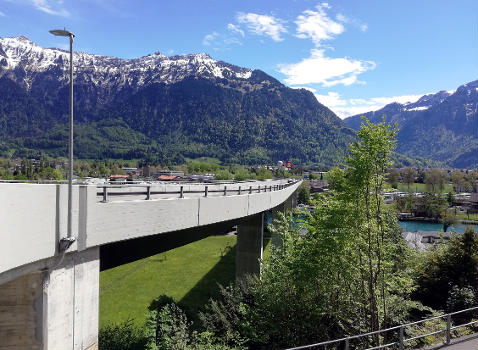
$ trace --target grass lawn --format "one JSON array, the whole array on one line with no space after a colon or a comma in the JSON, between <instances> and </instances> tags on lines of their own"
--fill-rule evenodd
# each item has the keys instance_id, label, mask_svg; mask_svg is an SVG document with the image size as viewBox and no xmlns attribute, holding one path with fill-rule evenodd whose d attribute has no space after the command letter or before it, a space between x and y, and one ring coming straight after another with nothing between
<instances>
[{"instance_id":1,"label":"grass lawn","mask_svg":"<svg viewBox=\"0 0 478 350\"><path fill-rule=\"evenodd\" d=\"M471 220L478 221L478 213L470 213L468 214L464 212L457 212L456 215L458 219L467 220ZM455 211L451 210L449 211L453 212Z\"/></svg>"},{"instance_id":2,"label":"grass lawn","mask_svg":"<svg viewBox=\"0 0 478 350\"><path fill-rule=\"evenodd\" d=\"M218 291L217 284L226 285L235 280L235 252L236 236L212 236L202 240L144 259L101 272L100 277L100 327L110 323L120 323L132 318L138 326L143 325L146 319L147 309L152 300L163 294L170 296L176 301L187 307L192 314L197 314L197 310L203 306L209 298L217 295Z\"/></svg>"},{"instance_id":3,"label":"grass lawn","mask_svg":"<svg viewBox=\"0 0 478 350\"><path fill-rule=\"evenodd\" d=\"M420 183L415 183L412 185L410 185L410 191L413 192L427 192L426 184ZM409 192L408 185L404 183L398 183L398 191L403 192ZM453 192L453 186L450 184L446 184L445 183L444 188L440 193L444 193Z\"/></svg>"}]
</instances>

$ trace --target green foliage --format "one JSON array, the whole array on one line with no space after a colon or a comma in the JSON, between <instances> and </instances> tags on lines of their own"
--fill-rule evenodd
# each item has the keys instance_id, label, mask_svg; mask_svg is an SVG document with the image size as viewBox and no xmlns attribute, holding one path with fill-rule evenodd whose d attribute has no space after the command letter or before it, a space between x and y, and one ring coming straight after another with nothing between
<instances>
[{"instance_id":1,"label":"green foliage","mask_svg":"<svg viewBox=\"0 0 478 350\"><path fill-rule=\"evenodd\" d=\"M224 339L221 339L209 331L199 332L192 330L192 322L189 321L185 312L168 296L161 295L151 303L149 309L148 320L146 324L146 337L147 341L146 350L227 350L240 349L237 347L229 347Z\"/></svg>"},{"instance_id":2,"label":"green foliage","mask_svg":"<svg viewBox=\"0 0 478 350\"><path fill-rule=\"evenodd\" d=\"M446 232L449 227L457 223L458 221L456 215L452 212L448 210L444 210L441 214L441 220L443 224L443 232Z\"/></svg>"},{"instance_id":3,"label":"green foliage","mask_svg":"<svg viewBox=\"0 0 478 350\"><path fill-rule=\"evenodd\" d=\"M425 179L424 181L427 186L428 189L432 192L440 192L444 189L445 181L445 176L444 172L438 169L432 169L425 173Z\"/></svg>"},{"instance_id":4,"label":"green foliage","mask_svg":"<svg viewBox=\"0 0 478 350\"><path fill-rule=\"evenodd\" d=\"M311 200L310 199L310 184L307 182L309 181L303 181L303 182L299 188L298 195L298 202L301 203L306 204L310 204Z\"/></svg>"},{"instance_id":5,"label":"green foliage","mask_svg":"<svg viewBox=\"0 0 478 350\"><path fill-rule=\"evenodd\" d=\"M146 349L147 339L142 329L134 325L133 320L128 320L119 324L110 324L100 328L98 336L99 348L101 350L139 350Z\"/></svg>"},{"instance_id":6,"label":"green foliage","mask_svg":"<svg viewBox=\"0 0 478 350\"><path fill-rule=\"evenodd\" d=\"M262 180L268 179L272 179L273 177L273 173L269 170L265 168L260 168L256 171L257 175L257 179Z\"/></svg>"},{"instance_id":7,"label":"green foliage","mask_svg":"<svg viewBox=\"0 0 478 350\"><path fill-rule=\"evenodd\" d=\"M216 180L232 180L233 178L233 174L232 174L227 170L218 170L215 177Z\"/></svg>"},{"instance_id":8,"label":"green foliage","mask_svg":"<svg viewBox=\"0 0 478 350\"><path fill-rule=\"evenodd\" d=\"M247 342L254 338L253 333L255 328L260 325L253 326L250 322L250 312L255 304L253 304L253 296L251 288L257 281L252 278L246 278L226 287L220 286L220 294L217 300L211 299L205 307L205 311L200 313L200 318L207 332L214 334L225 346L241 347Z\"/></svg>"},{"instance_id":9,"label":"green foliage","mask_svg":"<svg viewBox=\"0 0 478 350\"><path fill-rule=\"evenodd\" d=\"M254 172L250 172L243 168L239 168L241 169L236 170L234 174L234 180L239 181L249 180L253 180L257 178L257 176Z\"/></svg>"},{"instance_id":10,"label":"green foliage","mask_svg":"<svg viewBox=\"0 0 478 350\"><path fill-rule=\"evenodd\" d=\"M400 174L398 170L395 168L391 168L393 169L389 169L387 176L387 181L393 188L397 188Z\"/></svg>"},{"instance_id":11,"label":"green foliage","mask_svg":"<svg viewBox=\"0 0 478 350\"><path fill-rule=\"evenodd\" d=\"M452 236L449 242L435 250L427 251L424 258L416 268L415 275L415 279L417 287L413 294L414 298L435 309L444 310L447 306L453 308L461 304L468 304L467 289L471 289L475 296L478 292L478 238L471 228L468 228L465 233ZM456 311L452 309L448 311Z\"/></svg>"},{"instance_id":12,"label":"green foliage","mask_svg":"<svg viewBox=\"0 0 478 350\"><path fill-rule=\"evenodd\" d=\"M201 161L194 161L187 164L187 168L189 173L192 174L196 174L213 173L219 170L220 167L217 163Z\"/></svg>"},{"instance_id":13,"label":"green foliage","mask_svg":"<svg viewBox=\"0 0 478 350\"><path fill-rule=\"evenodd\" d=\"M160 306L164 300L160 300L149 308L149 315L146 327L148 341L146 349L151 350L181 350L186 349L191 342L191 322L189 322L184 311L173 302Z\"/></svg>"},{"instance_id":14,"label":"green foliage","mask_svg":"<svg viewBox=\"0 0 478 350\"><path fill-rule=\"evenodd\" d=\"M383 203L380 193L394 140L394 131L383 125L374 126L367 124L360 132L361 140L351 148L351 156L347 160L348 166L345 170L335 169L329 172L329 180L332 185L333 196L319 196L315 203L316 210L306 221L307 233L301 233L301 223L292 223L292 217L279 214L270 230L274 237L278 237L277 244L272 246L270 258L262 263L262 279L250 279L224 289L219 300L210 302L208 309L202 317L208 330L233 344L246 344L250 349L282 348L314 343L321 339L333 339L399 324L414 318L415 310L423 308L420 303L408 301L413 287L409 262L415 261L401 236L395 213L387 209ZM376 338L356 345L364 347L379 342Z\"/></svg>"}]
</instances>

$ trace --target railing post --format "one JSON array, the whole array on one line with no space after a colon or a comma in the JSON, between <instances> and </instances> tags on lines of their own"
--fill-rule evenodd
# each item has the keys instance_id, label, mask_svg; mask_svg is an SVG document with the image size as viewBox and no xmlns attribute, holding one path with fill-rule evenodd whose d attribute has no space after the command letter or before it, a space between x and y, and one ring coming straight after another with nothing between
<instances>
[{"instance_id":1,"label":"railing post","mask_svg":"<svg viewBox=\"0 0 478 350\"><path fill-rule=\"evenodd\" d=\"M399 339L399 350L404 350L404 327L402 326L400 326Z\"/></svg>"},{"instance_id":2,"label":"railing post","mask_svg":"<svg viewBox=\"0 0 478 350\"><path fill-rule=\"evenodd\" d=\"M249 193L250 194L252 194L252 186L250 186Z\"/></svg>"},{"instance_id":3,"label":"railing post","mask_svg":"<svg viewBox=\"0 0 478 350\"><path fill-rule=\"evenodd\" d=\"M184 195L183 186L180 186L180 198L184 198Z\"/></svg>"},{"instance_id":4,"label":"railing post","mask_svg":"<svg viewBox=\"0 0 478 350\"><path fill-rule=\"evenodd\" d=\"M103 188L103 198L102 202L105 203L109 202L108 201L108 197L107 188L105 185Z\"/></svg>"},{"instance_id":5,"label":"railing post","mask_svg":"<svg viewBox=\"0 0 478 350\"><path fill-rule=\"evenodd\" d=\"M241 186L239 186L238 191L238 195L241 195Z\"/></svg>"},{"instance_id":6,"label":"railing post","mask_svg":"<svg viewBox=\"0 0 478 350\"><path fill-rule=\"evenodd\" d=\"M147 186L146 199L146 200L150 200L151 198L151 186Z\"/></svg>"},{"instance_id":7,"label":"railing post","mask_svg":"<svg viewBox=\"0 0 478 350\"><path fill-rule=\"evenodd\" d=\"M205 197L209 196L208 195L208 186L205 186Z\"/></svg>"},{"instance_id":8,"label":"railing post","mask_svg":"<svg viewBox=\"0 0 478 350\"><path fill-rule=\"evenodd\" d=\"M350 346L350 339L348 336L345 341L345 350L349 350Z\"/></svg>"},{"instance_id":9,"label":"railing post","mask_svg":"<svg viewBox=\"0 0 478 350\"><path fill-rule=\"evenodd\" d=\"M451 316L449 313L447 316L446 334L446 344L450 344L451 340Z\"/></svg>"},{"instance_id":10,"label":"railing post","mask_svg":"<svg viewBox=\"0 0 478 350\"><path fill-rule=\"evenodd\" d=\"M227 186L224 186L224 196L228 195L227 194Z\"/></svg>"}]
</instances>

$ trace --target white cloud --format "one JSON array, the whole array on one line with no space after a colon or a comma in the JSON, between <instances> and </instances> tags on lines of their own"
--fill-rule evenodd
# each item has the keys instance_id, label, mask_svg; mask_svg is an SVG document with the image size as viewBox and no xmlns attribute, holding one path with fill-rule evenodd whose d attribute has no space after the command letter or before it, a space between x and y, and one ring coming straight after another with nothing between
<instances>
[{"instance_id":1,"label":"white cloud","mask_svg":"<svg viewBox=\"0 0 478 350\"><path fill-rule=\"evenodd\" d=\"M287 33L287 30L283 24L283 21L272 16L262 15L257 14L253 13L244 13L240 12L237 16L237 21L240 23L246 24L249 31L255 34L260 35L264 35L269 36L272 40L276 41L280 41L284 40L281 36L282 33Z\"/></svg>"},{"instance_id":2,"label":"white cloud","mask_svg":"<svg viewBox=\"0 0 478 350\"><path fill-rule=\"evenodd\" d=\"M349 20L348 17L347 17L341 13L338 13L336 16L336 18L338 21L346 23L350 21Z\"/></svg>"},{"instance_id":3,"label":"white cloud","mask_svg":"<svg viewBox=\"0 0 478 350\"><path fill-rule=\"evenodd\" d=\"M203 39L203 45L209 46L213 44L216 39L218 38L219 34L220 33L214 32L213 33L207 34Z\"/></svg>"},{"instance_id":4,"label":"white cloud","mask_svg":"<svg viewBox=\"0 0 478 350\"><path fill-rule=\"evenodd\" d=\"M69 17L70 13L63 7L63 1L61 0L28 0L35 8L45 13L52 15L65 17Z\"/></svg>"},{"instance_id":5,"label":"white cloud","mask_svg":"<svg viewBox=\"0 0 478 350\"><path fill-rule=\"evenodd\" d=\"M345 29L342 24L328 17L325 9L330 7L328 4L324 3L323 4L316 6L317 11L309 10L304 11L303 14L298 16L295 22L297 29L296 37L304 39L310 38L317 47L321 45L321 41L333 39L335 35L343 33ZM345 16L338 14L336 20L344 22L347 20Z\"/></svg>"},{"instance_id":6,"label":"white cloud","mask_svg":"<svg viewBox=\"0 0 478 350\"><path fill-rule=\"evenodd\" d=\"M367 31L368 29L368 25L366 24L361 24L360 26L360 30L363 32Z\"/></svg>"},{"instance_id":7,"label":"white cloud","mask_svg":"<svg viewBox=\"0 0 478 350\"><path fill-rule=\"evenodd\" d=\"M356 60L345 58L332 58L324 56L324 50L312 49L310 57L303 59L300 63L282 64L278 66L280 72L287 76L285 80L286 84L295 85L317 83L325 87L341 84L346 85L351 85L355 83L360 83L356 77L365 71L374 69L376 65L373 61L366 61Z\"/></svg>"},{"instance_id":8,"label":"white cloud","mask_svg":"<svg viewBox=\"0 0 478 350\"><path fill-rule=\"evenodd\" d=\"M0 13L0 17L5 17L6 16L1 10Z\"/></svg>"},{"instance_id":9,"label":"white cloud","mask_svg":"<svg viewBox=\"0 0 478 350\"><path fill-rule=\"evenodd\" d=\"M231 23L230 22L227 26L227 30L228 29L233 32L240 34L243 38L245 35L244 30L241 29L237 26Z\"/></svg>"},{"instance_id":10,"label":"white cloud","mask_svg":"<svg viewBox=\"0 0 478 350\"><path fill-rule=\"evenodd\" d=\"M396 102L403 104L410 102L415 102L425 94L417 95L404 95L388 97L377 97L365 99L343 99L337 92L330 92L326 95L317 94L314 89L312 89L318 101L329 108L341 118L343 119L347 117L359 114L378 110L391 103Z\"/></svg>"},{"instance_id":11,"label":"white cloud","mask_svg":"<svg viewBox=\"0 0 478 350\"><path fill-rule=\"evenodd\" d=\"M215 32L206 35L203 39L203 45L207 46L211 46L213 50L221 51L228 50L231 45L242 45L241 41L237 34L226 34Z\"/></svg>"}]
</instances>

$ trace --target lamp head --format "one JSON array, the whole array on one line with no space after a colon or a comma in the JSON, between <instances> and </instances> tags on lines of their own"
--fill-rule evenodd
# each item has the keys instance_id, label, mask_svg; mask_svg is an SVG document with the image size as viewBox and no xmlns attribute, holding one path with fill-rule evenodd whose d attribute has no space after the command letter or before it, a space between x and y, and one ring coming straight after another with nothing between
<instances>
[{"instance_id":1,"label":"lamp head","mask_svg":"<svg viewBox=\"0 0 478 350\"><path fill-rule=\"evenodd\" d=\"M54 35L56 36L60 36L71 37L71 38L75 37L75 35L67 30L56 29L54 30L50 30L49 32Z\"/></svg>"}]
</instances>

